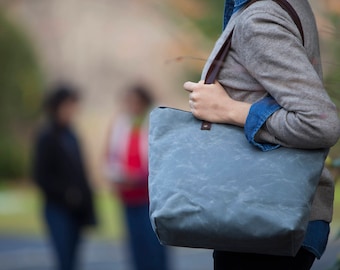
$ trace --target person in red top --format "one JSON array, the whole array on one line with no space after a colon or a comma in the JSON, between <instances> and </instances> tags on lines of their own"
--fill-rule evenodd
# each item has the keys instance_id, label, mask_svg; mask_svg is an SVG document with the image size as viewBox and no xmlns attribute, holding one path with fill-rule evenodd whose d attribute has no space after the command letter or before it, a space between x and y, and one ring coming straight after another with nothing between
<instances>
[{"instance_id":1,"label":"person in red top","mask_svg":"<svg viewBox=\"0 0 340 270\"><path fill-rule=\"evenodd\" d=\"M106 173L115 192L119 197L123 206L128 231L130 252L135 270L168 270L166 248L160 244L152 228L149 217L148 176L148 129L147 116L149 109L153 103L153 98L149 90L144 86L139 84L132 87L125 93L123 101L123 112L119 114L111 126L109 131L106 149L105 167Z\"/></svg>"}]
</instances>

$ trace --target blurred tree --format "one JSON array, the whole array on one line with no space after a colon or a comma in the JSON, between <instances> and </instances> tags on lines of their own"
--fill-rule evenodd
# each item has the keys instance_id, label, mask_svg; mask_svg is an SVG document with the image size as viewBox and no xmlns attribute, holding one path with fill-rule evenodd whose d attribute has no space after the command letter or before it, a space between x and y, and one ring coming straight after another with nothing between
<instances>
[{"instance_id":1,"label":"blurred tree","mask_svg":"<svg viewBox=\"0 0 340 270\"><path fill-rule=\"evenodd\" d=\"M167 7L169 7L175 11L174 13L180 14L191 21L196 27L200 31L209 39L214 42L218 38L221 33L222 29L223 21L224 1L217 1L195 0L188 0L184 1L180 0L173 0L169 1L169 6L165 5ZM167 12L169 11L167 8Z\"/></svg>"},{"instance_id":2,"label":"blurred tree","mask_svg":"<svg viewBox=\"0 0 340 270\"><path fill-rule=\"evenodd\" d=\"M0 114L0 180L6 179L21 178L27 176L28 171L29 143L30 138L29 134L33 121L36 117L38 107L40 106L43 83L41 72L32 47L28 39L20 28L10 21L4 14L0 12Z\"/></svg>"},{"instance_id":3,"label":"blurred tree","mask_svg":"<svg viewBox=\"0 0 340 270\"><path fill-rule=\"evenodd\" d=\"M332 68L330 68L326 75L324 80L326 88L332 99L338 107L340 104L340 30L340 14L333 14L330 16L334 31L333 37L329 44L331 52L332 58L333 59L331 64ZM331 154L336 157L333 161L331 165L331 171L335 178L337 185L339 182L340 170L340 166L339 162L340 160L339 156L340 146L340 141L331 150ZM326 270L336 270L340 269L340 254L338 254L337 259L333 266ZM339 240L340 236L340 232L338 228L338 232L334 240Z\"/></svg>"},{"instance_id":4,"label":"blurred tree","mask_svg":"<svg viewBox=\"0 0 340 270\"><path fill-rule=\"evenodd\" d=\"M214 41L215 42L220 35L223 30L223 19L224 5L224 1L212 1L198 0L200 1L195 0L197 6L198 2L199 4L203 6L204 14L204 16L201 16L194 19L194 21L200 30L204 33L206 37Z\"/></svg>"},{"instance_id":5,"label":"blurred tree","mask_svg":"<svg viewBox=\"0 0 340 270\"><path fill-rule=\"evenodd\" d=\"M224 1L189 0L184 1L180 0L170 0L169 3L170 10L175 14L181 14L184 18L188 19L193 26L201 33L209 45L207 48L207 56L211 49L223 30L223 23ZM202 58L195 59L196 55L187 55L190 57L182 59L180 58L177 60L184 61L197 61L197 66L194 64L187 67L186 73L183 73L183 80L187 80L198 81L200 78L202 65L206 59ZM169 13L169 8L165 11ZM192 59L189 58L192 56Z\"/></svg>"},{"instance_id":6,"label":"blurred tree","mask_svg":"<svg viewBox=\"0 0 340 270\"><path fill-rule=\"evenodd\" d=\"M339 32L340 26L340 14L334 14L330 16L334 31L333 37L330 42L330 49L332 57L332 63L330 63L332 67L329 70L325 76L325 81L326 88L331 97L337 105L340 105L340 30Z\"/></svg>"},{"instance_id":7,"label":"blurred tree","mask_svg":"<svg viewBox=\"0 0 340 270\"><path fill-rule=\"evenodd\" d=\"M340 109L340 102L340 30L339 32L340 26L340 14L334 13L329 15L330 20L332 24L332 29L331 31L332 37L328 43L327 46L330 57L328 58L333 59L327 64L330 66L325 74L324 79L325 86L327 91L334 102ZM340 140L331 150L330 155L336 159L339 158L340 146ZM339 166L335 167L333 165L334 169L333 170L336 178L338 179L340 175Z\"/></svg>"}]
</instances>

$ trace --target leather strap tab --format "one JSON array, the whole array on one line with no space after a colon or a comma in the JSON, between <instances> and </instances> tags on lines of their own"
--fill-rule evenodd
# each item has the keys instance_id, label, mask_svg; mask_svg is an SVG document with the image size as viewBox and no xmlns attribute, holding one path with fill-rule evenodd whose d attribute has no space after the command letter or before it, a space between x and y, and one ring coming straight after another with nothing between
<instances>
[{"instance_id":1,"label":"leather strap tab","mask_svg":"<svg viewBox=\"0 0 340 270\"><path fill-rule=\"evenodd\" d=\"M211 125L211 123L206 121L202 121L201 130L211 130L212 123Z\"/></svg>"}]
</instances>

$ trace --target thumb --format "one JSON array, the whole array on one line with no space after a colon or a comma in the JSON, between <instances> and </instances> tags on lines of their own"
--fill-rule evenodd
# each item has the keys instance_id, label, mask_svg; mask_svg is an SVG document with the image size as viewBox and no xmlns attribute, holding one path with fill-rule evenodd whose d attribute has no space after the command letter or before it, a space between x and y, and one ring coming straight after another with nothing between
<instances>
[{"instance_id":1,"label":"thumb","mask_svg":"<svg viewBox=\"0 0 340 270\"><path fill-rule=\"evenodd\" d=\"M197 85L198 84L190 81L186 81L188 82L185 82L183 86L186 91L190 92L194 91L194 90Z\"/></svg>"}]
</instances>

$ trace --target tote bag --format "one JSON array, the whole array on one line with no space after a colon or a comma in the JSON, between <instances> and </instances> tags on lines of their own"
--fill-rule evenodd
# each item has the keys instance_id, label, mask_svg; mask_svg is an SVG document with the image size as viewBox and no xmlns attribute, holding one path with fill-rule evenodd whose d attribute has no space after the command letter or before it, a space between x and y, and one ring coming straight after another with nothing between
<instances>
[{"instance_id":1,"label":"tote bag","mask_svg":"<svg viewBox=\"0 0 340 270\"><path fill-rule=\"evenodd\" d=\"M153 110L150 115L149 146L149 179L150 219L154 230L162 244L175 246L277 255L294 256L300 248L304 238L309 219L312 202L328 151L327 149L313 150L292 149L283 147L267 152L263 152L253 146L246 140L243 129L232 125L203 123L194 117L192 113L171 108L160 107ZM230 47L232 32L216 58L207 76L206 83L214 82L220 68L220 64L225 57ZM287 1L278 0L294 19L299 24L297 14L285 8Z\"/></svg>"}]
</instances>

